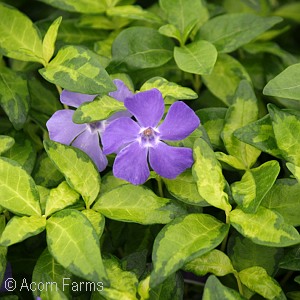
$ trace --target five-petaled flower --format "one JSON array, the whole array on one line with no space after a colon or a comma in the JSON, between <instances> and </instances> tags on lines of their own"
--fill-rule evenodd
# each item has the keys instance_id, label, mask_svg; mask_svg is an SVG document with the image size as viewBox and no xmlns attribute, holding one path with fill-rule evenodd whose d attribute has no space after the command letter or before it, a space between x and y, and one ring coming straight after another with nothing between
<instances>
[{"instance_id":1,"label":"five-petaled flower","mask_svg":"<svg viewBox=\"0 0 300 300\"><path fill-rule=\"evenodd\" d=\"M49 136L51 140L62 143L62 144L71 145L82 150L89 155L96 165L99 171L103 171L106 167L108 162L106 156L103 154L100 143L100 139L108 124L120 116L128 115L128 112L122 112L112 115L109 119L91 123L77 124L72 121L74 110L68 109L64 109L55 112L46 124L49 132ZM64 90L60 96L60 100L62 103L75 108L79 107L82 103L91 101L98 95L91 95L76 93ZM117 79L113 81L117 88L116 91L109 93L110 96L118 100L123 102L127 97L131 97L133 94L121 80Z\"/></svg>"},{"instance_id":2,"label":"five-petaled flower","mask_svg":"<svg viewBox=\"0 0 300 300\"><path fill-rule=\"evenodd\" d=\"M109 124L102 136L103 150L104 154L117 153L113 167L113 172L114 176L128 181L135 185L144 183L150 175L148 163L148 156L150 165L156 173L166 178L173 179L186 169L190 167L193 163L192 149L183 147L173 147L166 144L163 140L170 141L182 140L192 133L200 125L200 120L191 108L189 108L183 101L178 101L171 105L164 121L159 125L164 113L164 101L161 92L155 88L144 92L140 92L124 100L124 105L135 118L137 122L128 117L123 117L115 120Z\"/></svg>"}]
</instances>

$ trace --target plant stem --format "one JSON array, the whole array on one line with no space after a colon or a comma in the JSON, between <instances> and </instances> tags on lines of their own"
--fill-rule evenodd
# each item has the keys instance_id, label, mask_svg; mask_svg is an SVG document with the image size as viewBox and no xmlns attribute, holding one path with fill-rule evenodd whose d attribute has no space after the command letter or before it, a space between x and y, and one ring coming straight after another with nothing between
<instances>
[{"instance_id":1,"label":"plant stem","mask_svg":"<svg viewBox=\"0 0 300 300\"><path fill-rule=\"evenodd\" d=\"M201 86L201 84L200 75L196 74L194 76L193 85L196 92L198 94L200 90Z\"/></svg>"},{"instance_id":2,"label":"plant stem","mask_svg":"<svg viewBox=\"0 0 300 300\"><path fill-rule=\"evenodd\" d=\"M163 198L164 196L163 189L163 185L161 177L158 175L156 179L157 179L158 186L158 190L159 196Z\"/></svg>"},{"instance_id":3,"label":"plant stem","mask_svg":"<svg viewBox=\"0 0 300 300\"><path fill-rule=\"evenodd\" d=\"M238 287L239 292L243 297L243 289L242 284L239 277L238 272L234 272L234 275L236 279Z\"/></svg>"},{"instance_id":4,"label":"plant stem","mask_svg":"<svg viewBox=\"0 0 300 300\"><path fill-rule=\"evenodd\" d=\"M222 242L220 250L223 252L225 252L228 238L228 233L227 233L223 241ZM229 216L229 212L225 212L226 216L226 224L229 224L230 222Z\"/></svg>"}]
</instances>

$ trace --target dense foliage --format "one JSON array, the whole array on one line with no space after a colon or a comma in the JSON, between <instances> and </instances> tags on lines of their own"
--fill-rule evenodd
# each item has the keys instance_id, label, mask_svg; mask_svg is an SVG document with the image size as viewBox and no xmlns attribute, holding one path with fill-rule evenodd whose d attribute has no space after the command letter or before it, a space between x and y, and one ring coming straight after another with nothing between
<instances>
[{"instance_id":1,"label":"dense foliage","mask_svg":"<svg viewBox=\"0 0 300 300\"><path fill-rule=\"evenodd\" d=\"M299 44L300 2L279 0L138 0L1 0L0 6L0 280L2 284L0 299L105 299L109 300L244 299L300 299L300 49Z\"/></svg>"}]
</instances>

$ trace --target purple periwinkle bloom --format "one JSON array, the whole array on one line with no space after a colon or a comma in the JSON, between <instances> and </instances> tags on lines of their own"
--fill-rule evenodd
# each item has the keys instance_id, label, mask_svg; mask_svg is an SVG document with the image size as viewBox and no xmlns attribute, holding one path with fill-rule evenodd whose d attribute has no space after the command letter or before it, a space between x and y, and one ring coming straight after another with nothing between
<instances>
[{"instance_id":1,"label":"purple periwinkle bloom","mask_svg":"<svg viewBox=\"0 0 300 300\"><path fill-rule=\"evenodd\" d=\"M106 154L117 153L113 167L113 172L114 176L128 181L135 185L144 183L150 175L148 163L148 158L151 167L156 173L166 178L173 179L186 169L192 166L193 162L192 149L183 147L173 147L166 144L163 140L170 141L182 140L192 133L200 125L200 120L191 108L189 108L183 101L178 101L171 105L164 121L159 126L159 123L164 113L164 101L161 92L155 88L144 92L140 92L129 98L125 99L124 104L127 109L135 118L137 122L128 117L123 117L113 121L108 126L102 136L103 152Z\"/></svg>"},{"instance_id":2,"label":"purple periwinkle bloom","mask_svg":"<svg viewBox=\"0 0 300 300\"><path fill-rule=\"evenodd\" d=\"M51 117L46 124L49 134L51 140L67 145L71 145L82 150L89 155L96 165L99 171L103 171L106 167L108 162L106 157L103 153L101 147L100 140L103 133L108 124L117 118L125 115L128 116L128 111L116 113L106 120L91 123L77 124L72 121L74 110L68 109L64 109L55 112ZM65 90L61 93L60 100L62 103L76 108L85 102L90 102L98 95L91 95L76 93ZM131 97L133 94L121 80L116 79L113 81L117 88L116 91L109 93L110 96L118 100L123 102L127 97Z\"/></svg>"}]
</instances>

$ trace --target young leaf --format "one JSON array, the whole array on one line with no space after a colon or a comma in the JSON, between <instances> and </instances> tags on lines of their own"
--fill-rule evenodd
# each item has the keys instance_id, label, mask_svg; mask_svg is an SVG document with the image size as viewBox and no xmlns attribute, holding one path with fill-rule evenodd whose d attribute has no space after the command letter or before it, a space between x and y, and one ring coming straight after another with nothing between
<instances>
[{"instance_id":1,"label":"young leaf","mask_svg":"<svg viewBox=\"0 0 300 300\"><path fill-rule=\"evenodd\" d=\"M112 47L112 61L107 69L111 73L131 71L141 69L158 67L166 64L173 56L172 50L173 51L174 44L172 40L158 33L155 29L144 27L133 27L123 30L114 41Z\"/></svg>"},{"instance_id":2,"label":"young leaf","mask_svg":"<svg viewBox=\"0 0 300 300\"><path fill-rule=\"evenodd\" d=\"M87 207L89 207L93 203L97 196L100 190L100 178L99 173L95 166L92 162L88 155L79 149L48 140L47 139L44 143L47 154L59 170L65 176L66 180L71 187L72 188L82 195Z\"/></svg>"},{"instance_id":3,"label":"young leaf","mask_svg":"<svg viewBox=\"0 0 300 300\"><path fill-rule=\"evenodd\" d=\"M211 73L213 69L216 62L217 56L217 51L215 47L211 43L207 41L202 40L200 41L193 42L185 46L177 47L174 48L174 58L177 65L180 69L186 72L196 74L203 75L207 75Z\"/></svg>"},{"instance_id":4,"label":"young leaf","mask_svg":"<svg viewBox=\"0 0 300 300\"><path fill-rule=\"evenodd\" d=\"M173 38L177 40L181 43L183 43L182 40L181 34L178 28L172 24L168 24L161 26L158 31L160 32L159 33L168 37L169 37Z\"/></svg>"},{"instance_id":5,"label":"young leaf","mask_svg":"<svg viewBox=\"0 0 300 300\"><path fill-rule=\"evenodd\" d=\"M64 268L53 258L49 252L48 248L46 248L39 257L35 265L32 276L32 281L37 283L42 282L46 283L47 282L52 282L57 284L51 289L49 285L49 291L56 292L56 286L58 290L64 293L66 297L65 299L70 299L70 288L63 283L70 283L71 276L73 275ZM52 293L50 299L55 299ZM37 291L33 291L36 297L37 295Z\"/></svg>"},{"instance_id":6,"label":"young leaf","mask_svg":"<svg viewBox=\"0 0 300 300\"><path fill-rule=\"evenodd\" d=\"M16 214L32 216L31 215L37 216L41 216L41 212L39 202L39 195L35 184L33 180L23 168L19 164L12 160L2 157L0 160L0 205L13 212Z\"/></svg>"},{"instance_id":7,"label":"young leaf","mask_svg":"<svg viewBox=\"0 0 300 300\"><path fill-rule=\"evenodd\" d=\"M229 225L223 223L209 215L201 214L188 214L190 215L180 217L169 223L160 231L155 240L153 250L152 258L154 266L153 272L151 273L150 284L151 287L155 287L162 282L170 275L175 272L188 262L203 254L204 254L213 249L221 243L228 231Z\"/></svg>"},{"instance_id":8,"label":"young leaf","mask_svg":"<svg viewBox=\"0 0 300 300\"><path fill-rule=\"evenodd\" d=\"M104 259L103 262L104 266L107 273L108 278L110 282L110 287L106 287L101 291L101 295L108 299L122 299L135 300L136 296L138 280L135 274L131 272L122 269L119 262L117 258L111 257L112 258Z\"/></svg>"},{"instance_id":9,"label":"young leaf","mask_svg":"<svg viewBox=\"0 0 300 300\"><path fill-rule=\"evenodd\" d=\"M245 143L249 144L258 149L269 154L279 158L283 158L281 152L278 148L275 137L270 116L269 114L262 118L243 127L236 130L233 134L236 138Z\"/></svg>"},{"instance_id":10,"label":"young leaf","mask_svg":"<svg viewBox=\"0 0 300 300\"><path fill-rule=\"evenodd\" d=\"M48 63L52 57L54 53L55 49L55 44L59 27L62 20L62 17L59 17L53 21L45 35L43 41L43 57L46 63Z\"/></svg>"},{"instance_id":11,"label":"young leaf","mask_svg":"<svg viewBox=\"0 0 300 300\"><path fill-rule=\"evenodd\" d=\"M239 276L242 283L250 289L261 295L267 299L280 299L284 300L286 298L280 286L273 278L269 276L264 268L255 266L243 270L239 272Z\"/></svg>"},{"instance_id":12,"label":"young leaf","mask_svg":"<svg viewBox=\"0 0 300 300\"><path fill-rule=\"evenodd\" d=\"M284 218L286 223L288 223L294 226L300 226L300 197L299 199L300 191L300 185L297 180L285 178L277 180L273 186L266 195L262 201L261 205L272 210L274 210L281 214Z\"/></svg>"},{"instance_id":13,"label":"young leaf","mask_svg":"<svg viewBox=\"0 0 300 300\"><path fill-rule=\"evenodd\" d=\"M13 146L15 142L14 138L10 137L11 136L0 135L0 154L1 154L9 149Z\"/></svg>"},{"instance_id":14,"label":"young leaf","mask_svg":"<svg viewBox=\"0 0 300 300\"><path fill-rule=\"evenodd\" d=\"M160 0L159 2L160 6L164 12L170 24L174 25L180 33L180 40L181 45L184 45L191 32L195 27L199 29L199 26L207 21L209 17L209 13L207 8L203 1L199 0L187 0L183 1L179 0Z\"/></svg>"},{"instance_id":15,"label":"young leaf","mask_svg":"<svg viewBox=\"0 0 300 300\"><path fill-rule=\"evenodd\" d=\"M73 118L74 122L79 124L86 123L103 120L107 119L113 114L121 111L125 111L125 108L123 102L115 100L115 99L107 95L97 96L94 100L90 102L86 102L79 106L74 113Z\"/></svg>"},{"instance_id":16,"label":"young leaf","mask_svg":"<svg viewBox=\"0 0 300 300\"><path fill-rule=\"evenodd\" d=\"M231 105L228 109L226 114L224 127L221 135L225 146L229 154L239 159L244 165L246 169L251 167L255 163L257 159L260 154L259 150L238 140L233 134L235 130L257 120L258 114L258 107L257 100L252 87L247 81L243 80L240 83L235 93L234 98Z\"/></svg>"},{"instance_id":17,"label":"young leaf","mask_svg":"<svg viewBox=\"0 0 300 300\"><path fill-rule=\"evenodd\" d=\"M29 94L27 85L27 81L24 76L8 68L2 67L0 70L0 104L3 109L9 118L14 127L18 130L22 128L27 119L28 114L29 110ZM1 9L1 2L0 4L0 11Z\"/></svg>"},{"instance_id":18,"label":"young leaf","mask_svg":"<svg viewBox=\"0 0 300 300\"><path fill-rule=\"evenodd\" d=\"M274 132L276 140L278 147L281 151L284 158L288 161L296 165L300 165L300 151L299 153L300 145L300 136L297 134L300 130L300 116L284 111L278 108L274 104L269 104L268 108L272 122Z\"/></svg>"},{"instance_id":19,"label":"young leaf","mask_svg":"<svg viewBox=\"0 0 300 300\"><path fill-rule=\"evenodd\" d=\"M1 246L9 246L22 241L30 237L38 234L44 230L46 225L46 218L38 216L32 216L28 217L26 216L22 217L14 216L7 224L1 236L0 241Z\"/></svg>"},{"instance_id":20,"label":"young leaf","mask_svg":"<svg viewBox=\"0 0 300 300\"><path fill-rule=\"evenodd\" d=\"M203 297L202 299L205 300L224 300L222 299L231 300L242 300L246 299L238 293L238 292L223 285L221 283L214 275L211 275L207 280L205 285Z\"/></svg>"},{"instance_id":21,"label":"young leaf","mask_svg":"<svg viewBox=\"0 0 300 300\"><path fill-rule=\"evenodd\" d=\"M99 238L92 225L84 215L76 210L66 209L56 213L49 218L46 225L48 247L51 254L56 260L60 264L75 275L90 281L101 282L108 284L107 276L105 271L100 252Z\"/></svg>"},{"instance_id":22,"label":"young leaf","mask_svg":"<svg viewBox=\"0 0 300 300\"><path fill-rule=\"evenodd\" d=\"M203 80L208 89L217 97L221 100L227 105L230 105L232 102L233 96L241 80L245 79L249 82L252 82L247 72L243 66L236 60L232 57L228 55L224 54L219 54L217 60L213 70L210 75L203 75Z\"/></svg>"},{"instance_id":23,"label":"young leaf","mask_svg":"<svg viewBox=\"0 0 300 300\"><path fill-rule=\"evenodd\" d=\"M108 6L107 1L79 0L42 0L42 2L47 3L45 4L51 5L60 9L72 12L85 13L89 13L93 14L102 13L106 10Z\"/></svg>"},{"instance_id":24,"label":"young leaf","mask_svg":"<svg viewBox=\"0 0 300 300\"><path fill-rule=\"evenodd\" d=\"M188 272L192 272L199 276L203 276L207 274L207 273L211 273L217 276L224 276L231 273L234 273L235 271L230 260L228 256L221 251L217 250L218 249L214 249L209 252L191 261L184 265L183 269Z\"/></svg>"},{"instance_id":25,"label":"young leaf","mask_svg":"<svg viewBox=\"0 0 300 300\"><path fill-rule=\"evenodd\" d=\"M197 188L197 185L190 170L188 170L178 175L175 179L171 179L163 178L163 182L164 182L170 194L181 201L192 205L207 206L208 204L200 195Z\"/></svg>"},{"instance_id":26,"label":"young leaf","mask_svg":"<svg viewBox=\"0 0 300 300\"><path fill-rule=\"evenodd\" d=\"M214 18L210 20L203 25L198 33L197 37L209 41L214 44L220 53L228 53L237 49L241 46L248 43L255 38L276 24L282 21L282 18L278 17L263 17L253 14L239 13L237 14L225 14Z\"/></svg>"},{"instance_id":27,"label":"young leaf","mask_svg":"<svg viewBox=\"0 0 300 300\"><path fill-rule=\"evenodd\" d=\"M106 71L101 65L99 56L86 48L78 46L64 46L59 51L52 61L44 68L39 70L40 74L48 81L71 91L87 94L104 94L115 90L115 86Z\"/></svg>"},{"instance_id":28,"label":"young leaf","mask_svg":"<svg viewBox=\"0 0 300 300\"><path fill-rule=\"evenodd\" d=\"M263 91L263 94L271 96L279 97L296 100L300 100L300 88L298 79L300 75L300 63L288 67L282 72L274 78L268 82Z\"/></svg>"},{"instance_id":29,"label":"young leaf","mask_svg":"<svg viewBox=\"0 0 300 300\"><path fill-rule=\"evenodd\" d=\"M297 180L299 183L300 181L300 167L295 165L291 163L286 163L286 165L289 170L294 176Z\"/></svg>"},{"instance_id":30,"label":"young leaf","mask_svg":"<svg viewBox=\"0 0 300 300\"><path fill-rule=\"evenodd\" d=\"M226 184L225 178L222 173L222 169L220 164L216 158L214 153L210 146L202 139L200 138L195 141L194 148L194 156L195 162L192 169L193 175L196 182L199 194L210 204L227 212L231 211L231 206L228 201L228 195L224 191Z\"/></svg>"},{"instance_id":31,"label":"young leaf","mask_svg":"<svg viewBox=\"0 0 300 300\"><path fill-rule=\"evenodd\" d=\"M151 190L141 186L136 186L126 184L128 185L122 185L107 192L107 193L100 195L93 207L93 209L99 212L108 218L125 222L133 222L143 224L166 224L176 217L187 213L185 210L168 199L156 196Z\"/></svg>"},{"instance_id":32,"label":"young leaf","mask_svg":"<svg viewBox=\"0 0 300 300\"><path fill-rule=\"evenodd\" d=\"M255 213L257 210L267 192L271 189L280 171L280 167L278 161L268 161L260 166L246 171L241 180L241 181L233 183L231 187L233 197L236 202L243 211L249 213Z\"/></svg>"},{"instance_id":33,"label":"young leaf","mask_svg":"<svg viewBox=\"0 0 300 300\"><path fill-rule=\"evenodd\" d=\"M256 213L252 214L244 213L242 210L237 208L230 212L230 221L233 227L238 231L244 236L250 239L255 243L262 245L274 247L284 247L296 244L300 242L300 237L298 231L292 226L284 222L284 220L282 216L276 212L263 207L259 207Z\"/></svg>"},{"instance_id":34,"label":"young leaf","mask_svg":"<svg viewBox=\"0 0 300 300\"><path fill-rule=\"evenodd\" d=\"M79 194L72 189L70 187L66 181L63 181L57 188L51 189L46 203L45 214L47 217L54 213L67 207L75 203L79 200Z\"/></svg>"},{"instance_id":35,"label":"young leaf","mask_svg":"<svg viewBox=\"0 0 300 300\"><path fill-rule=\"evenodd\" d=\"M37 29L30 19L25 15L12 6L9 6L3 3L0 3L0 50L2 54L8 57L23 61L30 61L37 62L43 64L45 63L43 59L42 41L39 33Z\"/></svg>"},{"instance_id":36,"label":"young leaf","mask_svg":"<svg viewBox=\"0 0 300 300\"><path fill-rule=\"evenodd\" d=\"M192 89L185 87L183 87L173 82L170 82L164 78L160 77L154 77L148 80L141 86L140 91L145 91L154 88L156 88L161 92L166 104L171 104L176 100L187 100L194 99L198 98L198 95Z\"/></svg>"}]
</instances>

